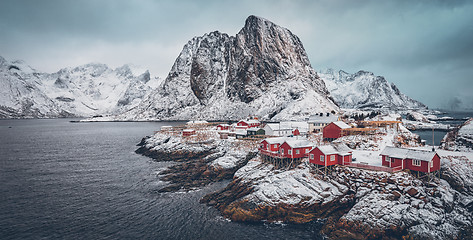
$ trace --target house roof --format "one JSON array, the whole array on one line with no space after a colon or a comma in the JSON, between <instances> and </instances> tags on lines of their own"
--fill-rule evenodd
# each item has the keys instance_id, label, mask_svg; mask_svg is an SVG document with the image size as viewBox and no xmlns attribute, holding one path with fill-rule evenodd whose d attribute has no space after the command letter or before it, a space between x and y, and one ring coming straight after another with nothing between
<instances>
[{"instance_id":1,"label":"house roof","mask_svg":"<svg viewBox=\"0 0 473 240\"><path fill-rule=\"evenodd\" d=\"M349 155L353 150L349 148L346 144L342 143L331 143L333 144L320 146L317 147L323 154L328 155L334 154L343 155Z\"/></svg>"},{"instance_id":2,"label":"house roof","mask_svg":"<svg viewBox=\"0 0 473 240\"><path fill-rule=\"evenodd\" d=\"M333 122L333 123L342 129L352 128L349 126L349 125L344 122L340 121L337 121Z\"/></svg>"},{"instance_id":3,"label":"house roof","mask_svg":"<svg viewBox=\"0 0 473 240\"><path fill-rule=\"evenodd\" d=\"M404 159L413 159L425 161L431 161L436 154L437 153L433 151L423 150L412 149L402 148L398 148L390 146L386 146L384 150L380 154L383 155L395 158Z\"/></svg>"},{"instance_id":4,"label":"house roof","mask_svg":"<svg viewBox=\"0 0 473 240\"><path fill-rule=\"evenodd\" d=\"M245 135L246 137L247 133L247 130L245 129L236 129L235 132L236 135Z\"/></svg>"},{"instance_id":5,"label":"house roof","mask_svg":"<svg viewBox=\"0 0 473 240\"><path fill-rule=\"evenodd\" d=\"M274 131L289 130L299 129L300 132L308 131L308 123L306 122L281 122L279 123L270 123L266 124L267 127Z\"/></svg>"},{"instance_id":6,"label":"house roof","mask_svg":"<svg viewBox=\"0 0 473 240\"><path fill-rule=\"evenodd\" d=\"M250 119L248 120L241 120L238 122L246 122L248 124L256 123L260 123L261 122L255 119Z\"/></svg>"},{"instance_id":7,"label":"house roof","mask_svg":"<svg viewBox=\"0 0 473 240\"><path fill-rule=\"evenodd\" d=\"M247 131L257 132L258 131L262 129L263 128L254 127L252 128L248 128Z\"/></svg>"},{"instance_id":8,"label":"house roof","mask_svg":"<svg viewBox=\"0 0 473 240\"><path fill-rule=\"evenodd\" d=\"M284 141L292 148L298 148L309 147L313 147L314 145L315 144L311 142L306 139L291 139Z\"/></svg>"},{"instance_id":9,"label":"house roof","mask_svg":"<svg viewBox=\"0 0 473 240\"><path fill-rule=\"evenodd\" d=\"M217 126L229 127L231 125L227 124L218 124Z\"/></svg>"},{"instance_id":10,"label":"house roof","mask_svg":"<svg viewBox=\"0 0 473 240\"><path fill-rule=\"evenodd\" d=\"M310 116L308 122L311 123L327 123L327 124L338 120L338 116L333 114L331 114L328 116L325 115L327 114L323 114L323 117L317 114L315 115Z\"/></svg>"},{"instance_id":11,"label":"house roof","mask_svg":"<svg viewBox=\"0 0 473 240\"><path fill-rule=\"evenodd\" d=\"M281 144L285 142L288 138L286 137L277 137L273 138L267 138L262 141L264 141L268 142L270 144L279 144L277 143Z\"/></svg>"}]
</instances>

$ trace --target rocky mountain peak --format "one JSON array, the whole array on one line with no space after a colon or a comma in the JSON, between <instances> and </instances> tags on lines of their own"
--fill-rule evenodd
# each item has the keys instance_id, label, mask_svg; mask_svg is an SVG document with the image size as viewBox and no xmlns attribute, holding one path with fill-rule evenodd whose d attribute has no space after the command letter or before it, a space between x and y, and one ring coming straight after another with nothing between
<instances>
[{"instance_id":1,"label":"rocky mountain peak","mask_svg":"<svg viewBox=\"0 0 473 240\"><path fill-rule=\"evenodd\" d=\"M186 44L175 62L161 88L135 110L139 112L129 114L162 119L194 119L203 117L207 119L237 119L251 115L257 115L268 118L291 118L296 115L310 114L311 110L325 111L338 110L337 106L329 99L328 92L323 82L312 68L303 46L299 38L286 29L260 17L250 16L246 21L244 26L235 37L216 31L192 39ZM288 109L290 104L297 105Z\"/></svg>"}]
</instances>

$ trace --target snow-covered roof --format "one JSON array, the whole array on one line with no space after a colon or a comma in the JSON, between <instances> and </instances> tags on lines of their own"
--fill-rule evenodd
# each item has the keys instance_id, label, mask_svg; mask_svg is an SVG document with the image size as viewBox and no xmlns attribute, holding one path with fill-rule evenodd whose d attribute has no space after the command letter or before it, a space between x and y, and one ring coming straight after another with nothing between
<instances>
[{"instance_id":1,"label":"snow-covered roof","mask_svg":"<svg viewBox=\"0 0 473 240\"><path fill-rule=\"evenodd\" d=\"M285 141L291 148L296 148L309 147L313 147L314 145L315 144L311 142L306 139L290 139Z\"/></svg>"},{"instance_id":2,"label":"snow-covered roof","mask_svg":"<svg viewBox=\"0 0 473 240\"><path fill-rule=\"evenodd\" d=\"M241 120L238 122L246 122L248 124L256 123L260 123L260 121L255 119L250 119L248 120Z\"/></svg>"},{"instance_id":3,"label":"snow-covered roof","mask_svg":"<svg viewBox=\"0 0 473 240\"><path fill-rule=\"evenodd\" d=\"M227 124L220 124L218 125L217 126L229 127L231 125Z\"/></svg>"},{"instance_id":4,"label":"snow-covered roof","mask_svg":"<svg viewBox=\"0 0 473 240\"><path fill-rule=\"evenodd\" d=\"M318 148L323 154L328 155L333 154L346 155L353 151L347 145L343 143L331 143L333 144L320 146Z\"/></svg>"},{"instance_id":5,"label":"snow-covered roof","mask_svg":"<svg viewBox=\"0 0 473 240\"><path fill-rule=\"evenodd\" d=\"M333 122L333 123L342 129L352 128L349 126L349 125L342 121L337 121Z\"/></svg>"},{"instance_id":6,"label":"snow-covered roof","mask_svg":"<svg viewBox=\"0 0 473 240\"><path fill-rule=\"evenodd\" d=\"M196 130L192 129L184 129L183 132L193 132Z\"/></svg>"},{"instance_id":7,"label":"snow-covered roof","mask_svg":"<svg viewBox=\"0 0 473 240\"><path fill-rule=\"evenodd\" d=\"M235 132L236 135L247 135L247 130L245 129L236 129Z\"/></svg>"},{"instance_id":8,"label":"snow-covered roof","mask_svg":"<svg viewBox=\"0 0 473 240\"><path fill-rule=\"evenodd\" d=\"M413 159L425 161L431 161L436 154L436 152L434 151L422 150L412 149L402 148L398 148L390 146L386 146L384 150L380 154L395 158L404 159L408 158L409 159Z\"/></svg>"},{"instance_id":9,"label":"snow-covered roof","mask_svg":"<svg viewBox=\"0 0 473 240\"><path fill-rule=\"evenodd\" d=\"M254 128L248 128L247 131L250 131L255 132L261 129L262 128L256 127L252 127Z\"/></svg>"},{"instance_id":10,"label":"snow-covered roof","mask_svg":"<svg viewBox=\"0 0 473 240\"><path fill-rule=\"evenodd\" d=\"M266 124L267 127L274 131L290 130L299 129L300 132L308 131L308 123L306 122L281 122L279 123L270 123Z\"/></svg>"},{"instance_id":11,"label":"snow-covered roof","mask_svg":"<svg viewBox=\"0 0 473 240\"><path fill-rule=\"evenodd\" d=\"M338 116L333 114L331 114L328 116L325 115L327 114L323 114L323 116L321 116L318 114L310 116L308 122L311 123L327 123L327 124L338 120Z\"/></svg>"},{"instance_id":12,"label":"snow-covered roof","mask_svg":"<svg viewBox=\"0 0 473 240\"><path fill-rule=\"evenodd\" d=\"M268 138L263 140L263 141L266 140L266 142L268 142L270 144L279 144L277 143L281 144L287 140L288 140L288 137L277 137L273 138Z\"/></svg>"},{"instance_id":13,"label":"snow-covered roof","mask_svg":"<svg viewBox=\"0 0 473 240\"><path fill-rule=\"evenodd\" d=\"M279 123L267 123L265 127L269 128L274 131L288 130L292 130L292 129L288 127L283 125L282 127Z\"/></svg>"}]
</instances>

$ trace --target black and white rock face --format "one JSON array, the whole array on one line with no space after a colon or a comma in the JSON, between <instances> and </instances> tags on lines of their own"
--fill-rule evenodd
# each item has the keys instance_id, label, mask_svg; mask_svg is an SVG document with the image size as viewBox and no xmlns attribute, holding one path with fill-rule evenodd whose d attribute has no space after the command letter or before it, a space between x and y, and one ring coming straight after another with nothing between
<instances>
[{"instance_id":1,"label":"black and white rock face","mask_svg":"<svg viewBox=\"0 0 473 240\"><path fill-rule=\"evenodd\" d=\"M73 68L66 68L51 74L39 72L21 61L9 62L0 57L0 118L35 118L76 117L121 113L137 105L145 95L157 86L159 80L150 78L149 72L125 65L116 69L112 69L103 64L89 64Z\"/></svg>"},{"instance_id":2,"label":"black and white rock face","mask_svg":"<svg viewBox=\"0 0 473 240\"><path fill-rule=\"evenodd\" d=\"M174 64L168 76L162 86L141 103L137 108L120 116L123 119L237 119L251 115L256 115L266 119L296 119L317 112L338 110L338 106L329 98L329 94L324 83L312 68L306 53L299 38L286 29L262 18L249 16L245 25L235 37L215 31L200 37L195 37L186 44Z\"/></svg>"},{"instance_id":3,"label":"black and white rock face","mask_svg":"<svg viewBox=\"0 0 473 240\"><path fill-rule=\"evenodd\" d=\"M389 83L383 76L375 76L373 73L365 71L360 71L354 74L350 74L341 70L336 72L332 69L327 69L329 70L319 72L319 76L323 79L331 95L341 108L359 108L378 109L382 108L395 110L418 109L424 109L428 108L424 104L409 97L400 92L398 88L393 83Z\"/></svg>"}]
</instances>

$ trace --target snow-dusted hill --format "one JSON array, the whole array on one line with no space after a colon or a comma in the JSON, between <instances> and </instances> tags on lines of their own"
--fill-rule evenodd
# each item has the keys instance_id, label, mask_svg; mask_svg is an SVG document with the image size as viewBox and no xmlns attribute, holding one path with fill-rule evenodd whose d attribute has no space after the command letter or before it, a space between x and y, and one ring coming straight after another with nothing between
<instances>
[{"instance_id":1,"label":"snow-dusted hill","mask_svg":"<svg viewBox=\"0 0 473 240\"><path fill-rule=\"evenodd\" d=\"M249 16L243 29L234 37L217 31L194 38L187 43L178 57L163 85L146 99L136 108L116 118L125 120L160 119L237 119L252 115L256 115L266 119L294 119L316 112L338 110L338 106L331 101L324 83L312 68L306 53L299 38L286 29L262 18Z\"/></svg>"},{"instance_id":2,"label":"snow-dusted hill","mask_svg":"<svg viewBox=\"0 0 473 240\"><path fill-rule=\"evenodd\" d=\"M331 95L340 106L344 108L363 108L378 109L380 108L396 110L415 109L423 109L427 108L424 104L409 97L400 92L398 88L393 83L389 83L383 76L375 76L373 73L365 71L360 71L354 74L352 74L342 71L334 71L332 68L324 71L320 71L319 75L324 81Z\"/></svg>"},{"instance_id":3,"label":"snow-dusted hill","mask_svg":"<svg viewBox=\"0 0 473 240\"><path fill-rule=\"evenodd\" d=\"M39 72L21 61L9 62L0 57L0 82L1 86L0 93L0 118L47 118L77 116L90 116L108 114L117 114L127 110L137 105L143 97L158 85L159 79L151 79L149 72L127 65L114 69L102 64L89 64L73 68L66 68L51 74Z\"/></svg>"}]
</instances>

